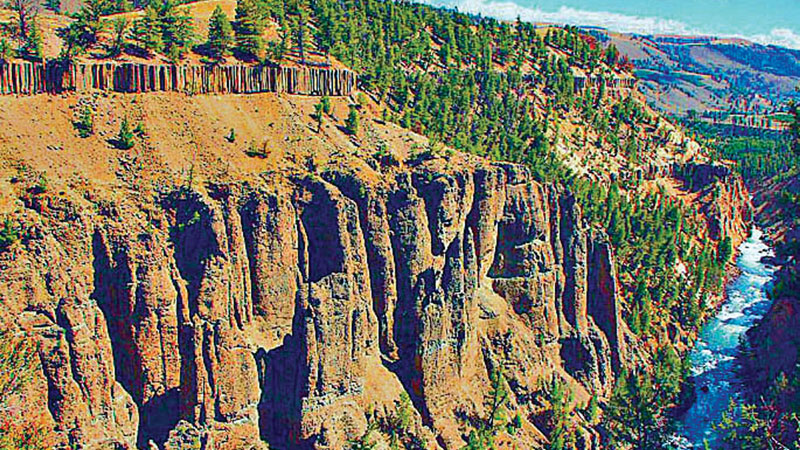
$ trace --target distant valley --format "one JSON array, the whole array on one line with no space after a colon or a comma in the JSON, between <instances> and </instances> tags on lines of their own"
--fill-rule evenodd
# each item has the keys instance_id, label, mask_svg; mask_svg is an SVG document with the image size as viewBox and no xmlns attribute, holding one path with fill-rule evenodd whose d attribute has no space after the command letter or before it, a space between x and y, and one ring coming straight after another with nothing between
<instances>
[{"instance_id":1,"label":"distant valley","mask_svg":"<svg viewBox=\"0 0 800 450\"><path fill-rule=\"evenodd\" d=\"M766 46L741 39L726 39L704 36L695 37L662 35L650 36L617 33L602 29L586 27L586 31L605 44L612 44L618 48L621 55L629 60L639 80L639 88L647 97L650 105L668 114L686 115L689 111L724 117L721 113L731 113L762 116L783 109L788 99L800 97L795 88L800 85L800 51L770 45Z\"/></svg>"}]
</instances>

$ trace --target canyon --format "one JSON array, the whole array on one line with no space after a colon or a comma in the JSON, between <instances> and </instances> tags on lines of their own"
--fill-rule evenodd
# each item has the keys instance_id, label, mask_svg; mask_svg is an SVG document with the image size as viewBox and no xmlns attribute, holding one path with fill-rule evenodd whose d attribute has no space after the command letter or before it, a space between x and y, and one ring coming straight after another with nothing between
<instances>
[{"instance_id":1,"label":"canyon","mask_svg":"<svg viewBox=\"0 0 800 450\"><path fill-rule=\"evenodd\" d=\"M580 405L594 395L607 398L621 369L636 365L644 351L625 323L614 251L604 231L590 227L569 190L536 181L527 168L456 153L445 156L402 141L389 151L393 157L376 158L341 148L328 150L326 162L285 144L279 166L253 168L253 158L237 156L230 176L212 176L219 165L195 154L189 174L178 175L172 144L153 130L156 145L138 156L150 158L135 176L126 175L127 155L108 157L113 182L90 181L69 171L85 169L96 156L41 149L31 154L5 143L4 170L13 172L5 200L22 204L20 243L0 254L0 299L6 308L3 322L37 343L41 369L26 396L29 407L47 412L61 444L84 448L180 448L194 441L203 448L342 448L372 422L387 420L404 391L413 402L413 432L431 448L461 448L467 422L486 413L484 402L492 371L503 371L510 389L508 410L528 418L514 438L520 445L537 446L546 441L541 386L555 377L568 385ZM742 239L751 220L747 190L732 171L699 163L684 170L650 171L652 177L691 179L692 190L717 196L702 211L714 233ZM54 165L52 154L69 161L62 177L50 176L44 189L35 166ZM598 448L598 434L586 420L579 425L580 448ZM209 155L221 155L215 144L193 143ZM378 134L394 126L373 122L369 134ZM277 111L287 128L295 113ZM160 170L173 170L170 183L155 175ZM337 142L342 133L332 128L326 142ZM137 108L146 108L145 97L137 97ZM227 100L245 108L245 99ZM111 97L122 106L127 97ZM688 330L679 340L690 343Z\"/></svg>"}]
</instances>

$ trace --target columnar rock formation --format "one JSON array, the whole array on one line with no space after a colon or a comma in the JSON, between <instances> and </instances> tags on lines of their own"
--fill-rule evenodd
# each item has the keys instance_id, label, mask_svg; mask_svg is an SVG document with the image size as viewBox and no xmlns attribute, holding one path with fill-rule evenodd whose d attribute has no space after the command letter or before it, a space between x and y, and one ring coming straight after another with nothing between
<instances>
[{"instance_id":1,"label":"columnar rock formation","mask_svg":"<svg viewBox=\"0 0 800 450\"><path fill-rule=\"evenodd\" d=\"M355 89L356 77L352 71L345 69L247 66L243 65L222 65L218 66L123 63L86 63L66 64L56 61L49 61L45 63L31 62L20 62L0 63L0 94L31 94L94 90L130 93L135 92L174 91L192 94L227 93L239 94L269 92L309 95L347 96Z\"/></svg>"},{"instance_id":2,"label":"columnar rock formation","mask_svg":"<svg viewBox=\"0 0 800 450\"><path fill-rule=\"evenodd\" d=\"M153 443L170 449L181 439L201 439L207 448L259 448L264 440L278 448L339 448L366 428L366 410L383 414L403 390L412 397L417 423L430 426L429 448L460 447L459 416L481 414L489 369L505 368L512 394L510 406L524 417L536 417L538 388L553 375L569 383L585 401L590 391L608 394L615 373L626 358L625 327L621 319L613 251L602 233L590 230L571 194L536 183L524 167L507 164L453 164L446 169L435 159L378 179L347 168L290 180L277 176L257 186L241 183L213 185L201 192L182 189L163 196L145 212L124 201L95 208L62 196L39 194L30 205L39 215L38 234L0 257L0 298L18 327L30 331L39 341L48 408L63 438L88 449L105 444L129 448ZM529 425L518 436L531 447L542 435Z\"/></svg>"}]
</instances>

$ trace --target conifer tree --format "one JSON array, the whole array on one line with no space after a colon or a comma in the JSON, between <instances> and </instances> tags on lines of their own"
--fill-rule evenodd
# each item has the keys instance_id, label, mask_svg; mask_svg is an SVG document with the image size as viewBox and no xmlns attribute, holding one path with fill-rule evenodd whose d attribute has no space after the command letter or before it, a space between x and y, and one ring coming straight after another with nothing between
<instances>
[{"instance_id":1,"label":"conifer tree","mask_svg":"<svg viewBox=\"0 0 800 450\"><path fill-rule=\"evenodd\" d=\"M505 405L508 400L508 392L506 388L504 374L498 369L493 369L490 374L490 390L485 400L487 412L486 427L493 432L499 424L503 422L505 418Z\"/></svg>"},{"instance_id":2,"label":"conifer tree","mask_svg":"<svg viewBox=\"0 0 800 450\"><path fill-rule=\"evenodd\" d=\"M119 18L112 21L113 33L113 42L109 52L111 56L116 56L121 54L125 47L125 39L130 23L127 18Z\"/></svg>"},{"instance_id":3,"label":"conifer tree","mask_svg":"<svg viewBox=\"0 0 800 450\"><path fill-rule=\"evenodd\" d=\"M16 55L11 45L7 39L3 38L0 41L0 62L5 62L9 60Z\"/></svg>"},{"instance_id":4,"label":"conifer tree","mask_svg":"<svg viewBox=\"0 0 800 450\"><path fill-rule=\"evenodd\" d=\"M115 145L118 149L125 150L132 148L134 145L134 135L131 130L129 122L127 118L128 117L124 117L121 123L119 132L115 139Z\"/></svg>"},{"instance_id":5,"label":"conifer tree","mask_svg":"<svg viewBox=\"0 0 800 450\"><path fill-rule=\"evenodd\" d=\"M165 0L158 12L161 35L161 39L164 47L164 53L173 61L180 59L190 47L194 41L194 27L191 17L179 10L173 0Z\"/></svg>"},{"instance_id":6,"label":"conifer tree","mask_svg":"<svg viewBox=\"0 0 800 450\"><path fill-rule=\"evenodd\" d=\"M357 134L359 126L359 117L357 109L355 105L350 105L350 108L348 116L345 121L345 126L348 132L353 135Z\"/></svg>"},{"instance_id":7,"label":"conifer tree","mask_svg":"<svg viewBox=\"0 0 800 450\"><path fill-rule=\"evenodd\" d=\"M106 23L101 17L113 11L113 5L107 0L88 0L77 15L76 20L67 27L62 29L58 32L64 41L64 46L61 53L62 58L70 59L79 54L83 53L97 43L99 35L103 32L106 27Z\"/></svg>"},{"instance_id":8,"label":"conifer tree","mask_svg":"<svg viewBox=\"0 0 800 450\"><path fill-rule=\"evenodd\" d=\"M143 16L134 22L132 37L135 42L143 49L149 53L162 51L163 46L160 21L157 10L152 4L145 8Z\"/></svg>"},{"instance_id":9,"label":"conifer tree","mask_svg":"<svg viewBox=\"0 0 800 450\"><path fill-rule=\"evenodd\" d=\"M792 149L794 150L795 154L800 155L800 103L793 101L789 103L789 108L793 118L791 125L792 139ZM800 86L796 87L796 91L800 92Z\"/></svg>"},{"instance_id":10,"label":"conifer tree","mask_svg":"<svg viewBox=\"0 0 800 450\"><path fill-rule=\"evenodd\" d=\"M40 5L38 1L34 0L9 0L2 4L14 13L14 18L12 24L15 29L17 36L23 43L27 40L28 36L31 31L40 10Z\"/></svg>"},{"instance_id":11,"label":"conifer tree","mask_svg":"<svg viewBox=\"0 0 800 450\"><path fill-rule=\"evenodd\" d=\"M43 48L41 32L37 22L34 19L31 23L27 34L23 41L23 45L20 49L20 55L26 59L37 60L41 60L43 57Z\"/></svg>"},{"instance_id":12,"label":"conifer tree","mask_svg":"<svg viewBox=\"0 0 800 450\"><path fill-rule=\"evenodd\" d=\"M256 0L238 0L236 10L235 42L237 51L244 57L254 59L259 57L263 50L264 45L262 35L264 28L264 21Z\"/></svg>"},{"instance_id":13,"label":"conifer tree","mask_svg":"<svg viewBox=\"0 0 800 450\"><path fill-rule=\"evenodd\" d=\"M209 22L207 44L210 56L214 59L218 61L229 55L233 42L233 30L230 22L227 16L218 4L213 12Z\"/></svg>"}]
</instances>

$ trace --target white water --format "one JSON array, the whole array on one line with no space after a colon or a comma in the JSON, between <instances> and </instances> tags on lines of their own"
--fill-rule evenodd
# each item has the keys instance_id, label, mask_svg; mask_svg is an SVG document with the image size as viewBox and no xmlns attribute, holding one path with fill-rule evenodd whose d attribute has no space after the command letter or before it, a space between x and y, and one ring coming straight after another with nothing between
<instances>
[{"instance_id":1,"label":"white water","mask_svg":"<svg viewBox=\"0 0 800 450\"><path fill-rule=\"evenodd\" d=\"M703 449L703 441L713 444L718 438L712 426L719 421L731 398L738 395L738 385L735 372L735 360L740 338L770 308L767 293L775 268L760 262L763 257L772 255L772 249L762 240L763 232L754 228L749 239L740 245L737 264L742 274L726 287L727 300L716 316L705 325L691 354L692 374L695 378L697 399L681 420L681 448L692 448Z\"/></svg>"}]
</instances>

